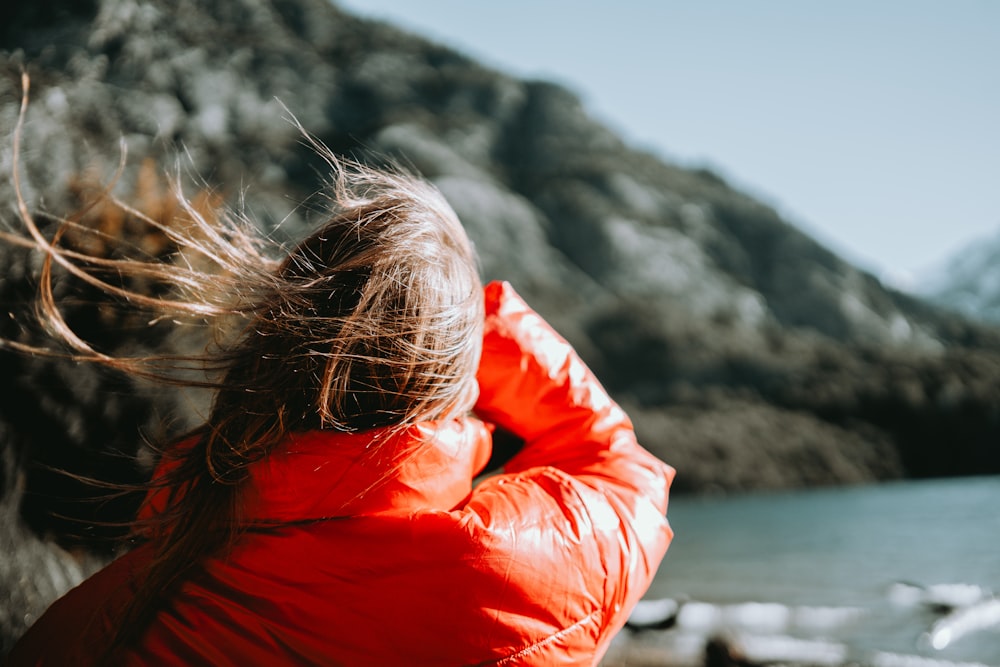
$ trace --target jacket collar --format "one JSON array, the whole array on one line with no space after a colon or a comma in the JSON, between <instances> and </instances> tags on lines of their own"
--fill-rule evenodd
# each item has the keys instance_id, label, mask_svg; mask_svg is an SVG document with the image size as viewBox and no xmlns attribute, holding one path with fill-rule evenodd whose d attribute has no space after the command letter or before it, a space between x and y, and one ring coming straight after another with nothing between
<instances>
[{"instance_id":1,"label":"jacket collar","mask_svg":"<svg viewBox=\"0 0 1000 667\"><path fill-rule=\"evenodd\" d=\"M467 418L442 422L426 422L395 431L387 429L355 433L316 431L293 434L286 444L252 467L252 487L244 518L249 521L280 522L299 521L421 509L451 510L463 504L471 492L473 478L487 464L491 451L491 438L486 426L478 420Z\"/></svg>"}]
</instances>

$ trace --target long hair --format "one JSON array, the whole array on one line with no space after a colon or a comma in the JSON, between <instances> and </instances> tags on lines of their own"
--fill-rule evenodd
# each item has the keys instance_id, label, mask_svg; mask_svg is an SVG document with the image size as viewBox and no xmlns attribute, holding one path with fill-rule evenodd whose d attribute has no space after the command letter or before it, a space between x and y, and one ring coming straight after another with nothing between
<instances>
[{"instance_id":1,"label":"long hair","mask_svg":"<svg viewBox=\"0 0 1000 667\"><path fill-rule=\"evenodd\" d=\"M140 377L214 389L214 400L206 421L182 447L165 448L166 472L150 483L168 494L167 506L134 526L135 535L152 541L153 559L137 581L137 592L121 615L106 657L136 638L150 621L161 599L169 595L195 563L224 552L238 540L244 527L239 516L251 466L279 446L291 432L315 429L350 431L402 427L420 421L453 418L471 409L477 390L475 375L481 344L482 298L475 253L459 221L436 188L397 170L372 169L337 157L303 131L303 136L326 161L331 175L324 192L325 223L290 250L280 248L244 217L193 205L177 190L178 214L172 224L156 220L105 190L102 200L165 234L175 250L166 259L98 256L62 242L67 235L100 236L103 232L86 227L78 217L57 220L44 231L22 197L18 171L18 151L29 91L25 76L21 111L14 139L14 182L23 233L3 232L2 237L40 252L38 313L51 337L69 352L8 341L3 344L30 354L62 354L76 361L102 364ZM69 327L51 285L56 268L158 319L197 320L219 335L212 354L118 356L99 350ZM123 276L169 286L168 291L133 290Z\"/></svg>"}]
</instances>

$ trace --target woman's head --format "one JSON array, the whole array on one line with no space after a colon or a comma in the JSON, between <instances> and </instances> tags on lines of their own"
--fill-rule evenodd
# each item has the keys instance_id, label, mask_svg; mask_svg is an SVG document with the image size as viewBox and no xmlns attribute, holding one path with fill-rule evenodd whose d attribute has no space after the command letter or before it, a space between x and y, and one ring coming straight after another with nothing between
<instances>
[{"instance_id":1,"label":"woman's head","mask_svg":"<svg viewBox=\"0 0 1000 667\"><path fill-rule=\"evenodd\" d=\"M285 422L285 429L324 428L359 430L451 416L469 410L476 397L475 373L481 345L482 297L474 251L460 223L437 189L421 181L396 173L372 170L354 165L337 171L331 191L336 210L317 231L298 244L280 265L273 286L234 351L224 387L243 387L256 381L255 397L237 396L223 389L219 400L229 398L244 404L262 400L261 411L275 410ZM217 409L239 409L240 405L217 405Z\"/></svg>"}]
</instances>

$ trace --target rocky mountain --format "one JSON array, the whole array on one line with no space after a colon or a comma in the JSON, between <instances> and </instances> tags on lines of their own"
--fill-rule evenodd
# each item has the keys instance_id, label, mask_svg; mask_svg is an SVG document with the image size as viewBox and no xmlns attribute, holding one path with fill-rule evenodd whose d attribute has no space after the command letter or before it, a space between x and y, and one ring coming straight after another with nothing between
<instances>
[{"instance_id":1,"label":"rocky mountain","mask_svg":"<svg viewBox=\"0 0 1000 667\"><path fill-rule=\"evenodd\" d=\"M968 316L1000 324L1000 234L972 243L949 259L926 284L920 286L920 290L930 301Z\"/></svg>"},{"instance_id":2,"label":"rocky mountain","mask_svg":"<svg viewBox=\"0 0 1000 667\"><path fill-rule=\"evenodd\" d=\"M0 21L0 217L16 228L11 179L12 133L19 109L21 68L31 75L32 97L23 138L22 175L31 206L61 214L85 206L87 185L108 180L117 163L119 138L128 145L128 161L118 191L147 211L164 209L157 167L187 174L192 191L208 188L278 235L294 237L317 222L302 205L321 182L321 163L303 144L283 105L332 149L371 161L396 160L437 183L461 217L480 251L484 278L506 278L569 338L633 416L643 443L678 468L677 491L706 492L865 482L902 477L1000 472L1000 332L887 288L710 171L680 168L630 146L592 118L572 92L551 83L516 79L412 34L350 15L323 0L41 0L4 6ZM144 439L159 440L197 421L197 401L97 369L0 351L0 368L11 391L0 405L0 495L14 550L42 535L91 548L129 513L129 501L80 503L96 492L51 468L118 481L138 480L145 473L135 461ZM93 295L83 295L66 317L105 349L165 349L204 344L111 312ZM33 296L32 258L15 246L1 245L0 299L6 312L27 313ZM0 336L34 341L29 317L0 320ZM116 222L120 234L142 236L143 230L128 220Z\"/></svg>"}]
</instances>

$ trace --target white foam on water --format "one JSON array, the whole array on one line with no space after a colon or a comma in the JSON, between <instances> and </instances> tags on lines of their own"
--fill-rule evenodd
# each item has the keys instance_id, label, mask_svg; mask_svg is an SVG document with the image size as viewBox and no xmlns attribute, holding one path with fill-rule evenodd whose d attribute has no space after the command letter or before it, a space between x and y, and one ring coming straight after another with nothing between
<instances>
[{"instance_id":1,"label":"white foam on water","mask_svg":"<svg viewBox=\"0 0 1000 667\"><path fill-rule=\"evenodd\" d=\"M734 644L748 661L760 664L768 664L776 662L784 662L796 664L840 666L844 664L848 657L848 647L841 643L823 640L801 639L783 635L741 635L735 638Z\"/></svg>"},{"instance_id":2,"label":"white foam on water","mask_svg":"<svg viewBox=\"0 0 1000 667\"><path fill-rule=\"evenodd\" d=\"M1000 598L989 598L979 602L960 608L948 614L935 622L924 639L932 648L940 650L946 648L952 643L971 633L991 628L1000 627Z\"/></svg>"},{"instance_id":3,"label":"white foam on water","mask_svg":"<svg viewBox=\"0 0 1000 667\"><path fill-rule=\"evenodd\" d=\"M778 603L750 602L725 605L714 605L706 602L690 601L681 604L677 614L677 625L684 628L706 630L721 628L777 633L793 630L803 630L813 632L831 632L847 624L855 622L869 613L866 609L860 607L842 606L791 606Z\"/></svg>"},{"instance_id":4,"label":"white foam on water","mask_svg":"<svg viewBox=\"0 0 1000 667\"><path fill-rule=\"evenodd\" d=\"M872 667L997 667L978 662L958 662L919 656L885 652L875 652L870 659Z\"/></svg>"}]
</instances>

